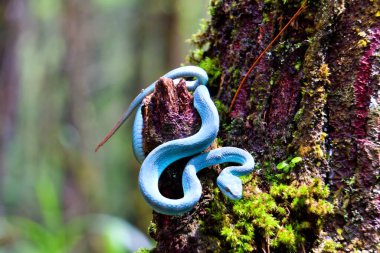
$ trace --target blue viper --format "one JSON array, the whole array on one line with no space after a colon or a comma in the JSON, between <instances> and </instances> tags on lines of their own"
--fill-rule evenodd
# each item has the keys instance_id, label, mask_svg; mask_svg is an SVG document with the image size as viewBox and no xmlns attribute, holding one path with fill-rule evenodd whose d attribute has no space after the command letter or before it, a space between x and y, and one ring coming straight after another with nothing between
<instances>
[{"instance_id":1,"label":"blue viper","mask_svg":"<svg viewBox=\"0 0 380 253\"><path fill-rule=\"evenodd\" d=\"M219 116L216 108L210 97L208 90L205 86L208 79L207 73L203 69L193 66L186 66L172 70L163 76L173 79L183 77L193 77L197 80L185 83L189 90L194 90L194 106L200 115L202 123L200 130L195 134L185 138L173 140L165 143L157 147L145 157L142 147L143 141L142 134L143 122L141 112L141 104L143 99L148 95L154 91L155 83L153 83L141 92L132 102L128 109L110 132L97 147L97 149L105 143L119 128L128 118L136 107L139 107L136 116L133 129L133 148L136 158L142 163L139 176L139 186L142 194L147 202L159 213L170 215L180 215L190 210L196 205L200 198L202 193L202 187L196 173L205 168L222 163L229 162L241 164L240 166L230 166L224 169L217 178L217 185L226 196L234 200L242 198L242 181L238 176L246 175L254 169L254 159L248 152L238 148L232 147L224 147L201 153L212 144L217 135L219 128ZM172 163L180 159L191 156L195 156L188 161L183 173L182 182L184 196L179 199L170 199L163 196L160 192L158 186L159 179L163 171Z\"/></svg>"}]
</instances>

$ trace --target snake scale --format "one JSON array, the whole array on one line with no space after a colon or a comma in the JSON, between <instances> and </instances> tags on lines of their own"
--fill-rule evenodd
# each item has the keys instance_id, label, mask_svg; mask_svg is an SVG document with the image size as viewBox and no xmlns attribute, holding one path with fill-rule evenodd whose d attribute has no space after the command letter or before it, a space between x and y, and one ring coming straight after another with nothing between
<instances>
[{"instance_id":1,"label":"snake scale","mask_svg":"<svg viewBox=\"0 0 380 253\"><path fill-rule=\"evenodd\" d=\"M222 147L204 153L200 153L209 147L216 137L219 129L219 116L216 108L205 85L208 79L207 73L201 68L194 66L185 66L173 70L164 75L164 77L175 79L183 77L192 77L196 79L195 81L187 81L186 85L189 90L194 90L194 106L200 115L202 124L200 130L193 135L185 138L169 141L160 145L153 150L145 157L142 147L143 141L142 133L143 123L141 112L141 104L143 99L148 95L154 91L155 83L153 83L146 88L134 99L129 107L110 132L98 145L97 149L107 141L131 115L134 109L138 108L135 119L133 130L133 147L134 153L138 161L142 163L139 176L139 184L140 190L145 199L154 210L160 213L170 215L180 215L191 210L200 199L202 192L201 184L196 173L207 167L227 162L241 164L238 166L229 166L222 171L217 178L217 184L221 191L228 197L234 200L242 198L242 182L239 176L245 175L251 172L254 168L255 163L253 157L246 151L239 148L231 147ZM185 167L182 178L182 184L184 195L181 199L170 199L163 196L160 192L158 186L159 179L163 171L172 163L182 158L194 156L188 162Z\"/></svg>"}]
</instances>

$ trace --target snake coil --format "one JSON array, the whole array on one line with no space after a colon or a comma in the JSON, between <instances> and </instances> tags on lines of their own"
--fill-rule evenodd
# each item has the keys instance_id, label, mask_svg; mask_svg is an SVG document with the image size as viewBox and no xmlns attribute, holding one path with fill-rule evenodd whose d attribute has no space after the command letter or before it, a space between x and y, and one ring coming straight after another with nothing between
<instances>
[{"instance_id":1,"label":"snake coil","mask_svg":"<svg viewBox=\"0 0 380 253\"><path fill-rule=\"evenodd\" d=\"M144 90L134 99L126 112L107 136L98 146L99 147L104 144L130 115L136 107L139 107L136 114L133 130L133 147L134 153L138 161L142 163L139 175L139 184L140 190L145 200L152 206L154 210L160 213L170 215L180 215L191 210L196 205L200 198L202 193L202 187L196 173L207 167L227 162L237 163L241 166L230 166L224 169L217 178L217 185L226 196L234 200L242 198L242 183L239 177L250 173L254 168L255 163L253 157L246 151L239 148L231 147L223 147L202 153L205 149L209 147L216 137L219 129L219 116L216 108L205 85L208 79L207 73L201 68L194 66L186 66L172 70L163 76L173 79L183 77L193 77L197 80L191 82L187 81L186 85L189 90L194 90L194 106L200 115L202 123L199 131L193 135L185 138L169 141L157 147L153 150L145 157L142 147L143 140L142 135L143 122L141 112L141 105L142 101L146 96L154 91L155 83L153 83ZM184 195L181 199L170 199L163 196L160 192L158 186L158 182L162 173L169 165L178 160L189 156L195 156L190 159L185 167L182 178L182 184Z\"/></svg>"}]
</instances>

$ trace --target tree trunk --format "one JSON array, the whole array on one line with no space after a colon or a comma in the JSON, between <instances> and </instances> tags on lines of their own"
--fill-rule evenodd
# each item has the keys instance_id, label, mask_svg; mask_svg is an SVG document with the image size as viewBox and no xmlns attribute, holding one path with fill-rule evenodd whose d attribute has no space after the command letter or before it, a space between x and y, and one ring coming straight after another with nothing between
<instances>
[{"instance_id":1,"label":"tree trunk","mask_svg":"<svg viewBox=\"0 0 380 253\"><path fill-rule=\"evenodd\" d=\"M229 201L217 190L215 181L218 170L208 170L200 176L203 183L203 197L194 210L180 217L174 217L155 214L150 230L152 238L157 241L156 252L350 252L357 250L380 251L380 207L379 167L380 155L380 109L379 86L380 10L378 1L307 1L305 11L284 31L279 40L261 60L244 84L232 109L228 110L239 83L254 61L302 4L297 1L222 1L212 0L210 7L211 18L205 29L194 38L196 48L190 56L191 63L201 66L208 72L210 78L208 86L219 112L221 121L217 145L239 147L247 150L254 156L256 163L255 172L249 177L244 178L244 198L238 201ZM198 130L199 124L178 121L178 117L171 117L172 122L161 123L171 125L185 124L184 129L150 135L144 132L146 146L151 145L147 152L165 140L181 138ZM184 165L173 164L174 169L168 170L161 192L173 197L178 196L178 187L168 189L169 181L178 180L178 172ZM145 121L157 117L156 107L148 105L144 117ZM150 102L166 98L160 91L152 95ZM168 108L177 108L181 106L169 101ZM178 102L188 104L191 97ZM160 110L160 114L170 115L166 110ZM196 114L191 114L196 123Z\"/></svg>"},{"instance_id":2,"label":"tree trunk","mask_svg":"<svg viewBox=\"0 0 380 253\"><path fill-rule=\"evenodd\" d=\"M23 0L17 0L13 1L4 1L0 3L0 32L2 38L0 44L0 189L2 189L5 169L5 159L7 150L6 146L11 141L14 136L14 130L16 123L16 116L19 91L19 83L17 61L18 56L16 51L21 27L23 12L25 7ZM3 196L0 194L0 213L3 212L2 200Z\"/></svg>"}]
</instances>

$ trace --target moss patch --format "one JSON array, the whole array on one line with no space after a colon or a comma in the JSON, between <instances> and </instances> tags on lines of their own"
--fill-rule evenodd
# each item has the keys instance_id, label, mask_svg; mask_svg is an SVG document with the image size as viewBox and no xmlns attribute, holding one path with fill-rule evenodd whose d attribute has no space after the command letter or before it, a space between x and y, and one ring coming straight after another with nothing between
<instances>
[{"instance_id":1,"label":"moss patch","mask_svg":"<svg viewBox=\"0 0 380 253\"><path fill-rule=\"evenodd\" d=\"M316 237L322 230L322 226L326 216L333 213L333 205L327 201L329 190L320 179L315 178L308 184L300 183L297 181L290 182L289 184L275 183L269 186L269 192L264 192L258 184L259 180L251 176L245 178L245 186L244 199L237 201L228 201L224 205L218 189L215 190L215 198L209 210L213 224L216 224L213 228L224 240L224 247L229 248L231 252L247 252L257 250L259 246L265 245L265 248L277 252L294 252L304 247L305 242L311 242L316 241ZM324 245L323 248L338 248L330 242L323 241Z\"/></svg>"}]
</instances>

